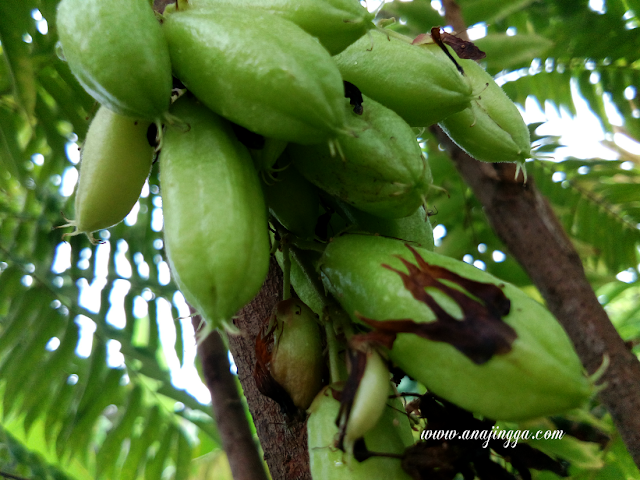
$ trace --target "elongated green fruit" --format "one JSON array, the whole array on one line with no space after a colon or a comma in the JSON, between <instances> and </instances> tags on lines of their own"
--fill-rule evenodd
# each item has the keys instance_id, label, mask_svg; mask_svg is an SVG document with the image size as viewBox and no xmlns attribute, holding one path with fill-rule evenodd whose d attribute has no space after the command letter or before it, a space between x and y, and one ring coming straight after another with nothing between
<instances>
[{"instance_id":1,"label":"elongated green fruit","mask_svg":"<svg viewBox=\"0 0 640 480\"><path fill-rule=\"evenodd\" d=\"M523 162L530 157L531 148L529 130L517 108L487 72L473 60L460 60L460 64L471 81L475 92L480 92L479 98L471 102L471 106L442 120L439 125L455 143L471 156L478 160L489 162Z\"/></svg>"},{"instance_id":2,"label":"elongated green fruit","mask_svg":"<svg viewBox=\"0 0 640 480\"><path fill-rule=\"evenodd\" d=\"M287 149L297 169L310 181L330 194L363 211L386 218L397 218L411 215L423 204L431 182L431 172L413 131L402 118L389 109L364 96L363 115L356 115L347 100L343 100L343 108L347 116L348 129L355 135L345 133L338 136L337 141L341 148L344 158L332 152L327 144L308 146L291 144Z\"/></svg>"},{"instance_id":3,"label":"elongated green fruit","mask_svg":"<svg viewBox=\"0 0 640 480\"><path fill-rule=\"evenodd\" d=\"M380 237L345 235L329 244L321 260L321 271L326 286L355 320L364 321L386 334L397 335L389 357L409 375L423 383L434 393L468 410L494 419L518 420L554 414L579 406L590 397L591 388L570 340L550 312L518 289L468 264L418 248L415 255L400 241Z\"/></svg>"},{"instance_id":4,"label":"elongated green fruit","mask_svg":"<svg viewBox=\"0 0 640 480\"><path fill-rule=\"evenodd\" d=\"M377 424L384 411L390 391L390 372L378 353L372 350L366 353L366 366L355 396L352 407L347 418L344 442L350 452L355 441L363 436Z\"/></svg>"},{"instance_id":5,"label":"elongated green fruit","mask_svg":"<svg viewBox=\"0 0 640 480\"><path fill-rule=\"evenodd\" d=\"M323 350L318 323L315 315L308 306L298 299L291 298L278 304L274 313L275 317L274 344L271 361L270 372L272 376L287 392L296 407L306 410L322 387L323 359Z\"/></svg>"},{"instance_id":6,"label":"elongated green fruit","mask_svg":"<svg viewBox=\"0 0 640 480\"><path fill-rule=\"evenodd\" d=\"M167 130L161 155L161 188L163 203L165 248L173 274L186 299L202 314L212 327L232 327L231 317L258 292L266 276L269 259L269 249L266 210L258 177L246 148L237 141L228 123L191 98L183 98L174 104L171 113L191 127L187 132L176 129Z\"/></svg>"},{"instance_id":7,"label":"elongated green fruit","mask_svg":"<svg viewBox=\"0 0 640 480\"><path fill-rule=\"evenodd\" d=\"M320 143L327 140L343 128L344 119L342 78L329 54L315 39L291 22L263 11L219 5L214 12L192 10L168 14L163 24L169 47L173 69L177 77L206 105L219 114L256 133L276 139L306 144Z\"/></svg>"},{"instance_id":8,"label":"elongated green fruit","mask_svg":"<svg viewBox=\"0 0 640 480\"><path fill-rule=\"evenodd\" d=\"M102 106L96 114L89 128L82 150L79 180L75 200L75 219L65 226L75 226L75 231L67 235L76 235L84 232L92 239L90 233L102 229L108 228L122 221L135 205L151 169L154 150L148 143L147 132L150 123L121 116Z\"/></svg>"},{"instance_id":9,"label":"elongated green fruit","mask_svg":"<svg viewBox=\"0 0 640 480\"><path fill-rule=\"evenodd\" d=\"M313 238L317 219L319 212L319 198L315 187L302 176L292 165L278 173L274 181L270 184L263 184L265 196L270 213L289 231L302 238Z\"/></svg>"},{"instance_id":10,"label":"elongated green fruit","mask_svg":"<svg viewBox=\"0 0 640 480\"><path fill-rule=\"evenodd\" d=\"M453 63L437 45L429 45L415 46L393 37L387 37L383 32L373 31L368 35L363 37L334 58L345 80L355 84L363 93L398 113L411 127L426 127L468 107L473 97L471 85L467 78L460 74Z\"/></svg>"},{"instance_id":11,"label":"elongated green fruit","mask_svg":"<svg viewBox=\"0 0 640 480\"><path fill-rule=\"evenodd\" d=\"M99 102L119 114L135 118L157 121L169 108L172 84L170 59L166 41L150 4L145 0L115 0L106 2L101 0L62 0L58 6L57 29L66 59L71 70L88 93Z\"/></svg>"},{"instance_id":12,"label":"elongated green fruit","mask_svg":"<svg viewBox=\"0 0 640 480\"><path fill-rule=\"evenodd\" d=\"M367 11L358 0L189 0L185 2L181 0L180 7L215 10L220 5L264 10L282 17L296 24L312 36L316 37L325 48L333 55L339 53L374 27L373 20L374 14Z\"/></svg>"},{"instance_id":13,"label":"elongated green fruit","mask_svg":"<svg viewBox=\"0 0 640 480\"><path fill-rule=\"evenodd\" d=\"M311 476L315 480L409 480L409 476L401 469L401 459L382 457L372 457L362 462L357 461L334 447L338 432L335 422L341 403L333 397L332 390L338 387L328 386L319 393L309 409L310 416L307 423L308 442ZM398 399L384 407L382 415L373 428L363 436L368 450L381 453L401 454L412 442L412 435L407 416L400 413L404 410Z\"/></svg>"},{"instance_id":14,"label":"elongated green fruit","mask_svg":"<svg viewBox=\"0 0 640 480\"><path fill-rule=\"evenodd\" d=\"M420 207L415 213L407 217L395 219L388 219L375 216L349 206L341 202L340 209L340 213L346 217L354 226L349 233L364 232L403 240L427 249L433 252L434 246L433 229L426 213L424 207Z\"/></svg>"}]
</instances>

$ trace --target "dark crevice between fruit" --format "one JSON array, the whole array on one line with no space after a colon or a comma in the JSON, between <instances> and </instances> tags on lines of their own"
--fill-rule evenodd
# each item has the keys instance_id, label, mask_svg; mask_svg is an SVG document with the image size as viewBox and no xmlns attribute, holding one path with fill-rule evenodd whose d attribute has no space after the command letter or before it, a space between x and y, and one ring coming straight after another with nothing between
<instances>
[{"instance_id":1,"label":"dark crevice between fruit","mask_svg":"<svg viewBox=\"0 0 640 480\"><path fill-rule=\"evenodd\" d=\"M154 148L157 147L158 143L158 128L156 124L155 123L151 123L147 130L146 135L147 140L149 145Z\"/></svg>"},{"instance_id":2,"label":"dark crevice between fruit","mask_svg":"<svg viewBox=\"0 0 640 480\"><path fill-rule=\"evenodd\" d=\"M360 90L353 84L347 81L343 81L344 87L344 96L350 100L350 105L354 106L353 111L358 115L363 115L363 98Z\"/></svg>"},{"instance_id":3,"label":"dark crevice between fruit","mask_svg":"<svg viewBox=\"0 0 640 480\"><path fill-rule=\"evenodd\" d=\"M172 76L172 88L175 89L186 89L186 87L182 81L178 78L174 76Z\"/></svg>"},{"instance_id":4,"label":"dark crevice between fruit","mask_svg":"<svg viewBox=\"0 0 640 480\"><path fill-rule=\"evenodd\" d=\"M243 145L249 149L254 150L260 150L264 148L265 144L265 138L261 135L251 131L241 126L231 122L232 129L236 137Z\"/></svg>"},{"instance_id":5,"label":"dark crevice between fruit","mask_svg":"<svg viewBox=\"0 0 640 480\"><path fill-rule=\"evenodd\" d=\"M410 291L414 298L425 303L436 316L436 320L431 322L419 322L409 319L378 321L358 315L361 320L373 328L379 338L385 334L392 343L398 333L412 333L429 340L449 343L478 365L484 364L494 356L509 353L517 336L513 328L501 319L510 312L510 301L499 286L470 280L444 268L426 263L417 251L409 245L405 244L415 257L417 265L398 257L407 269L408 274L385 264L383 267L395 272L402 278L405 288ZM461 320L455 318L443 309L425 289L427 287L436 288L453 300L462 310L463 316ZM462 288L467 294L442 282L441 279L455 284Z\"/></svg>"},{"instance_id":6,"label":"dark crevice between fruit","mask_svg":"<svg viewBox=\"0 0 640 480\"><path fill-rule=\"evenodd\" d=\"M158 125L154 123L151 123L147 130L146 134L146 138L149 145L154 148L152 163L153 166L159 161L159 155L161 150L158 148L160 143L160 138L158 130ZM165 125L162 125L163 130Z\"/></svg>"},{"instance_id":7,"label":"dark crevice between fruit","mask_svg":"<svg viewBox=\"0 0 640 480\"><path fill-rule=\"evenodd\" d=\"M325 207L326 211L320 215L318 217L316 224L314 233L320 240L324 242L328 241L330 234L330 224L331 218L334 212L331 208Z\"/></svg>"},{"instance_id":8,"label":"dark crevice between fruit","mask_svg":"<svg viewBox=\"0 0 640 480\"><path fill-rule=\"evenodd\" d=\"M400 384L403 379L403 378L407 377L412 380L406 373L406 372L399 367L395 365L394 365L390 362L389 366L389 370L392 376L391 381L397 386Z\"/></svg>"}]
</instances>

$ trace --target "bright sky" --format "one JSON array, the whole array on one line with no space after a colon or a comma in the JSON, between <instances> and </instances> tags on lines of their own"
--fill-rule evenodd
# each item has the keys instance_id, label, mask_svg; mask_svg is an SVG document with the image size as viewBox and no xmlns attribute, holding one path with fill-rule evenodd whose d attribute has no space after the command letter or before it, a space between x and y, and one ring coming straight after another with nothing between
<instances>
[{"instance_id":1,"label":"bright sky","mask_svg":"<svg viewBox=\"0 0 640 480\"><path fill-rule=\"evenodd\" d=\"M578 114L574 118L566 111L558 111L550 105L539 106L534 99L529 98L521 110L526 123L546 122L537 132L542 135L547 134L560 135L562 144L567 145L559 151L556 159L560 160L566 157L616 159L617 154L599 143L606 138L602 128L573 85L572 90ZM142 278L149 277L149 262L155 262L159 271L159 283L166 285L170 279L169 268L158 252L153 258L144 258L140 252L133 252L134 266L124 257L129 247L123 239L113 246L107 231L103 231L100 236L105 242L96 248L94 263L94 279L90 285L86 280L80 283L80 305L97 314L100 307L100 292L107 283L108 261L111 249L115 248L116 273L122 278L115 281L110 296L111 307L107 315L107 322L117 328L124 328L124 298L130 287L129 279L135 267ZM201 402L206 403L210 401L209 392L200 380L194 365L196 350L192 326L188 318L180 320L184 341L184 367L176 356L174 348L176 332L169 301L157 297L147 288L141 296L137 296L134 301L134 317L141 318L147 315L149 302L156 301L161 342L173 383L178 388L185 389ZM79 160L76 138L71 138L67 146L67 155L70 163L61 177L53 179L62 196L72 196L78 177L77 165ZM78 355L86 357L90 354L96 324L85 316L78 316L75 320L81 328L81 336L77 349ZM156 186L146 184L141 197L152 196L152 230L159 233L162 229L162 201ZM58 247L52 271L60 274L70 267L70 245L62 242ZM108 364L113 367L124 366L119 342L112 340L108 346ZM611 138L621 147L635 154L640 154L640 145L620 133ZM35 9L32 14L39 33L45 35L48 31L47 21ZM188 309L182 295L178 293L171 300L182 316L188 316ZM621 125L621 118L613 105L605 99L610 122L614 125ZM468 32L472 40L486 35L486 25L479 24L471 27ZM80 269L88 269L92 250L86 249L81 252ZM140 206L138 202L124 222L128 225L135 225ZM590 0L590 8L601 13L604 7L602 0ZM468 254L464 260L482 269L486 268L483 262L474 259L472 254ZM433 231L438 241L446 235L446 229L440 224ZM491 253L494 262L501 262L506 258L503 252L495 251ZM370 0L367 7L372 11L379 7L381 1ZM59 344L59 339L52 339L47 347L54 351ZM443 8L438 0L434 0L430 3L437 11ZM37 153L32 160L39 165L45 159ZM155 245L159 251L163 246L160 234ZM477 250L483 254L486 250L486 245L480 243ZM635 280L635 274L623 277L622 281ZM636 91L625 92L630 100L635 97ZM515 78L503 77L500 81L504 82ZM512 28L507 33L514 34L518 33ZM29 43L32 39L28 36L23 39ZM532 65L532 71L540 66Z\"/></svg>"}]
</instances>

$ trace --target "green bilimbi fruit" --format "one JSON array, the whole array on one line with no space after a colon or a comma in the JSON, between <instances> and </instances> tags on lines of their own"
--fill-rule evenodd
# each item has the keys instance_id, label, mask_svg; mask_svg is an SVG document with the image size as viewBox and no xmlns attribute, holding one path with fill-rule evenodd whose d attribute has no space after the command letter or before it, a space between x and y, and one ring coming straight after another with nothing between
<instances>
[{"instance_id":1,"label":"green bilimbi fruit","mask_svg":"<svg viewBox=\"0 0 640 480\"><path fill-rule=\"evenodd\" d=\"M359 383L352 406L347 415L340 419L340 426L345 426L344 444L347 452L351 452L355 441L363 436L377 424L384 411L390 391L390 372L379 354L374 350L365 351L366 359L366 364L363 375Z\"/></svg>"},{"instance_id":2,"label":"green bilimbi fruit","mask_svg":"<svg viewBox=\"0 0 640 480\"><path fill-rule=\"evenodd\" d=\"M384 218L397 218L411 215L424 203L432 179L429 167L412 130L403 119L391 110L364 96L363 115L356 115L347 100L343 100L343 107L347 117L347 127L353 134L343 133L336 138L343 155L334 154L327 144L308 146L290 144L287 149L297 169L310 181L328 193L361 210Z\"/></svg>"},{"instance_id":3,"label":"green bilimbi fruit","mask_svg":"<svg viewBox=\"0 0 640 480\"><path fill-rule=\"evenodd\" d=\"M180 0L180 9L185 8L208 9L214 10L221 5L226 6L231 5L237 8L247 8L264 10L282 17L296 24L312 36L316 37L325 48L333 55L339 53L365 34L369 30L374 28L373 19L375 15L367 11L358 0L186 0Z\"/></svg>"},{"instance_id":4,"label":"green bilimbi fruit","mask_svg":"<svg viewBox=\"0 0 640 480\"><path fill-rule=\"evenodd\" d=\"M324 363L323 356L323 350L319 327L314 313L299 299L290 298L277 304L274 314L274 343L271 360L270 371L272 378L286 390L296 407L306 410L322 387L322 376Z\"/></svg>"},{"instance_id":5,"label":"green bilimbi fruit","mask_svg":"<svg viewBox=\"0 0 640 480\"><path fill-rule=\"evenodd\" d=\"M308 450L310 458L310 469L313 480L408 480L411 478L401 469L401 459L383 457L372 457L362 462L357 461L335 447L339 432L335 422L341 403L333 397L332 390L339 387L327 386L317 395L308 411L310 415L307 422L308 442ZM413 443L412 431L407 416L402 413L404 409L400 401L396 399L384 407L380 418L372 429L363 436L368 450L381 453L403 454L405 449Z\"/></svg>"},{"instance_id":6,"label":"green bilimbi fruit","mask_svg":"<svg viewBox=\"0 0 640 480\"><path fill-rule=\"evenodd\" d=\"M200 312L212 328L222 326L232 329L231 317L258 292L267 274L269 259L269 246L266 211L258 175L247 150L235 137L230 124L192 99L184 97L173 105L171 113L190 126L189 130L170 129L166 132L160 160L161 170L161 187L163 203L165 248L176 282L190 304Z\"/></svg>"},{"instance_id":7,"label":"green bilimbi fruit","mask_svg":"<svg viewBox=\"0 0 640 480\"><path fill-rule=\"evenodd\" d=\"M93 242L91 232L110 227L122 221L135 205L151 169L154 152L147 139L147 131L151 123L120 116L102 105L96 114L90 125L82 150L79 180L75 200L75 219L64 226L75 226L75 231L64 236L71 236L85 232Z\"/></svg>"},{"instance_id":8,"label":"green bilimbi fruit","mask_svg":"<svg viewBox=\"0 0 640 480\"><path fill-rule=\"evenodd\" d=\"M343 87L341 76L327 51L315 39L293 23L264 11L219 5L211 12L196 10L180 11L166 15L163 27L169 46L172 64L175 74L203 103L214 111L251 131L274 139L309 144L327 141L344 128Z\"/></svg>"},{"instance_id":9,"label":"green bilimbi fruit","mask_svg":"<svg viewBox=\"0 0 640 480\"><path fill-rule=\"evenodd\" d=\"M433 251L434 245L433 229L426 213L424 207L420 207L415 213L407 217L395 219L388 219L375 216L349 206L341 202L340 208L341 212L354 226L349 231L350 233L363 232L394 238L406 241L429 250Z\"/></svg>"},{"instance_id":10,"label":"green bilimbi fruit","mask_svg":"<svg viewBox=\"0 0 640 480\"><path fill-rule=\"evenodd\" d=\"M344 79L356 85L363 93L396 112L412 127L425 127L438 122L450 115L467 108L474 97L471 84L467 78L459 73L454 64L437 45L412 45L393 36L387 37L384 32L374 31L363 37L334 58Z\"/></svg>"},{"instance_id":11,"label":"green bilimbi fruit","mask_svg":"<svg viewBox=\"0 0 640 480\"><path fill-rule=\"evenodd\" d=\"M529 130L516 106L485 70L475 62L471 60L458 60L472 83L475 92L479 92L479 98L471 102L471 106L460 112L447 117L438 124L456 144L471 156L478 160L488 162L517 162L521 164L530 156L531 147Z\"/></svg>"},{"instance_id":12,"label":"green bilimbi fruit","mask_svg":"<svg viewBox=\"0 0 640 480\"><path fill-rule=\"evenodd\" d=\"M158 121L169 108L172 84L170 59L166 41L148 0L115 0L106 2L101 0L63 0L58 4L57 19L57 29L66 59L71 70L88 93L99 102L119 114L152 122Z\"/></svg>"},{"instance_id":13,"label":"green bilimbi fruit","mask_svg":"<svg viewBox=\"0 0 640 480\"><path fill-rule=\"evenodd\" d=\"M519 420L555 414L581 406L590 396L592 389L569 339L551 313L520 290L466 263L419 248L412 251L401 241L372 236L346 235L335 239L328 245L320 262L324 284L354 320L367 323L397 337L389 354L392 361L435 394L475 413L500 420Z\"/></svg>"},{"instance_id":14,"label":"green bilimbi fruit","mask_svg":"<svg viewBox=\"0 0 640 480\"><path fill-rule=\"evenodd\" d=\"M274 181L270 184L263 184L265 198L270 212L285 228L299 237L308 239L314 237L316 221L319 213L319 198L315 188L297 170L290 166L278 173Z\"/></svg>"}]
</instances>

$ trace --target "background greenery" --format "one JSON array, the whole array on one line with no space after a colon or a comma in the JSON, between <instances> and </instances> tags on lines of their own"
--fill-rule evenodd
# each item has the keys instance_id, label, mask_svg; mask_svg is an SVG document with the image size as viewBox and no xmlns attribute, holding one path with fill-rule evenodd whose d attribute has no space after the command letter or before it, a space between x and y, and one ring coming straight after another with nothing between
<instances>
[{"instance_id":1,"label":"background greenery","mask_svg":"<svg viewBox=\"0 0 640 480\"><path fill-rule=\"evenodd\" d=\"M229 473L209 407L173 384L167 356L175 354L184 365L184 342L193 342L187 324L179 319L174 285L163 278L163 252L158 222L161 207L156 166L150 176L148 194L140 199L137 218L100 234L110 248L92 246L84 236L70 237L71 263L65 268L65 248L58 227L74 216L73 197L62 189L64 175L73 177L77 159L76 142L81 142L97 106L78 84L56 52L55 10L58 0L2 0L0 8L0 214L0 470L27 478L84 479L229 478ZM466 25L486 23L488 35L476 42L487 54L486 69L509 80L503 88L521 106L529 96L543 106L576 114L575 95L579 91L608 134L621 133L640 140L640 112L636 90L640 85L640 0L608 1L601 8L582 0L459 0ZM623 338L635 349L640 335L640 290L637 278L640 213L640 156L621 149L608 136L606 144L620 160L569 158L561 162L537 161L526 165L541 191L549 198L580 253L592 283ZM483 262L484 268L538 296L528 277L511 257L495 262L494 251L506 252L484 219L481 207L427 131L423 138L436 184L446 190L434 193L429 202L438 210L431 222L447 229L437 251L454 257ZM550 452L572 460L572 478L640 478L604 411L595 403L592 410L570 420L589 421L612 438L604 447L588 440L569 442L565 452ZM379 15L401 20L393 28L412 36L445 22L428 0L388 3ZM559 145L557 136L537 137L537 123L530 126L542 154L553 153ZM81 325L89 324L95 324L90 353L77 351ZM164 322L158 312L161 305L171 305L173 321ZM613 104L624 123L614 125L607 112ZM175 334L171 346L161 340L160 327ZM107 320L110 309L127 319L120 325ZM90 285L100 302L81 302ZM95 267L106 253L106 267ZM557 478L550 474L540 474L535 478ZM121 295L125 279L130 289Z\"/></svg>"}]
</instances>

